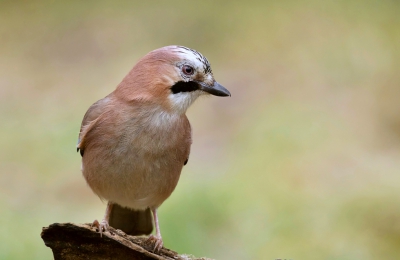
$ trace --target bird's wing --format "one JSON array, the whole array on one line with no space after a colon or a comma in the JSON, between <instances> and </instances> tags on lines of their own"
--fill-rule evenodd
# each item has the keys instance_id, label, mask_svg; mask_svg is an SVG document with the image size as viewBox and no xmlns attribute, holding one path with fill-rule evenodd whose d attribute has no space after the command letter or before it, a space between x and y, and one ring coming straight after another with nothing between
<instances>
[{"instance_id":1,"label":"bird's wing","mask_svg":"<svg viewBox=\"0 0 400 260\"><path fill-rule=\"evenodd\" d=\"M192 142L192 134L191 127L190 123L188 119L185 114L185 122L186 126L185 128L188 133L188 135L187 135L189 138L187 142L186 149L186 158L184 162L184 167L188 162L190 153L190 149Z\"/></svg>"},{"instance_id":2,"label":"bird's wing","mask_svg":"<svg viewBox=\"0 0 400 260\"><path fill-rule=\"evenodd\" d=\"M84 152L85 144L84 143L85 136L89 131L96 123L98 119L105 111L106 106L110 103L110 99L108 96L104 98L99 100L92 105L85 114L82 122L78 139L77 146L77 151L80 151L81 156L83 156Z\"/></svg>"}]
</instances>

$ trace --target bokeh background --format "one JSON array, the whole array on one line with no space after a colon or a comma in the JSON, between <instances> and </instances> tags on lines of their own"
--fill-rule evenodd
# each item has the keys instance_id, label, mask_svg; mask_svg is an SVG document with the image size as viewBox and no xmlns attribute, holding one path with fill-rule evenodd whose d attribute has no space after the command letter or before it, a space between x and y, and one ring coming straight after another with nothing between
<instances>
[{"instance_id":1,"label":"bokeh background","mask_svg":"<svg viewBox=\"0 0 400 260\"><path fill-rule=\"evenodd\" d=\"M52 259L51 249L45 247L40 237L41 228L55 222L89 222L103 216L105 205L90 191L80 172L80 156L76 151L75 146L82 117L92 103L110 93L141 56L154 49L171 44L185 45L202 52L211 62L216 79L231 91L232 98L209 97L198 101L187 111L195 133L191 156L176 190L160 209L161 228L166 246L179 252L220 259L400 259L400 2L392 0L316 1L101 1L4 1L0 3L0 213L0 259Z\"/></svg>"}]
</instances>

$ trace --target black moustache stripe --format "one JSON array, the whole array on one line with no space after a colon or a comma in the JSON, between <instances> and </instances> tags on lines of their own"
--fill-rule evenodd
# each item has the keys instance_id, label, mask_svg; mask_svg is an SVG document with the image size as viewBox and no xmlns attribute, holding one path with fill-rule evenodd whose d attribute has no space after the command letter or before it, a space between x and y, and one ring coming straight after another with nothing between
<instances>
[{"instance_id":1,"label":"black moustache stripe","mask_svg":"<svg viewBox=\"0 0 400 260\"><path fill-rule=\"evenodd\" d=\"M174 95L175 94L183 92L190 92L195 91L199 89L199 85L195 82L191 81L188 82L180 81L176 83L171 87L171 90Z\"/></svg>"}]
</instances>

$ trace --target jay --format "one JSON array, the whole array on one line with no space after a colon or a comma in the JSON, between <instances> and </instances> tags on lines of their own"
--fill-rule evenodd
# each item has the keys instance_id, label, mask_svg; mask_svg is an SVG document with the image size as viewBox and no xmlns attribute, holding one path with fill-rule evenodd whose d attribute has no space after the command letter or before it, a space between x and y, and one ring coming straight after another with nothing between
<instances>
[{"instance_id":1,"label":"jay","mask_svg":"<svg viewBox=\"0 0 400 260\"><path fill-rule=\"evenodd\" d=\"M101 234L111 226L131 235L146 235L151 233L153 226L151 212L157 234L148 238L154 245L154 250L160 250L163 245L156 209L169 197L176 187L183 167L188 161L192 141L190 124L185 114L186 110L201 95L230 96L230 92L214 80L213 74L208 60L199 52L183 46L167 46L150 52L139 61L111 94L93 104L85 114L81 126L77 148L82 157L82 173L91 190L103 200L108 201L104 217L101 222L93 222Z\"/></svg>"}]
</instances>

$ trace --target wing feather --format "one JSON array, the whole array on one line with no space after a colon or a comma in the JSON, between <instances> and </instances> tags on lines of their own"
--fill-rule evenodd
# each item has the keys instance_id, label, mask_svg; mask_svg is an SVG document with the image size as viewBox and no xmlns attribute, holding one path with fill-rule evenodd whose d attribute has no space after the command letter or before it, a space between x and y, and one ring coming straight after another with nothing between
<instances>
[{"instance_id":1,"label":"wing feather","mask_svg":"<svg viewBox=\"0 0 400 260\"><path fill-rule=\"evenodd\" d=\"M81 156L83 157L84 153L85 143L85 137L86 135L93 127L95 125L99 118L105 111L106 106L110 103L110 97L108 96L104 98L99 100L92 105L85 114L82 122L78 139L77 146L77 151L80 151Z\"/></svg>"}]
</instances>

